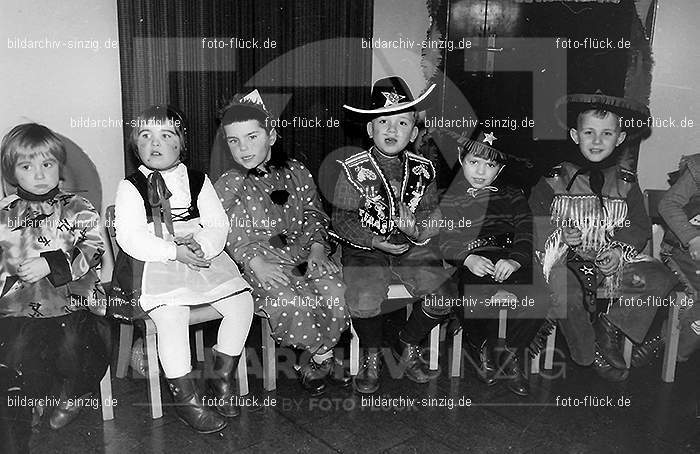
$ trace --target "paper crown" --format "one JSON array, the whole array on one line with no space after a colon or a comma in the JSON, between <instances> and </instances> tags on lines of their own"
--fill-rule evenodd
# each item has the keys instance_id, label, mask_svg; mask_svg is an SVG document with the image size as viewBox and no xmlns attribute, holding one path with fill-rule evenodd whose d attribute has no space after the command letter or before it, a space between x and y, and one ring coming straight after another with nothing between
<instances>
[{"instance_id":1,"label":"paper crown","mask_svg":"<svg viewBox=\"0 0 700 454\"><path fill-rule=\"evenodd\" d=\"M358 114L367 115L372 115L395 114L407 111L418 111L425 110L426 100L435 87L435 84L430 85L427 90L417 98L414 98L406 82L400 76L390 76L378 80L373 84L370 97L370 105L365 108L354 107L347 105L343 105L344 108Z\"/></svg>"},{"instance_id":2,"label":"paper crown","mask_svg":"<svg viewBox=\"0 0 700 454\"><path fill-rule=\"evenodd\" d=\"M250 107L258 110L270 118L275 118L267 108L258 90L256 88L247 94L238 94L233 97L232 100L227 103L221 111L221 118L225 119L227 112L238 107Z\"/></svg>"}]
</instances>

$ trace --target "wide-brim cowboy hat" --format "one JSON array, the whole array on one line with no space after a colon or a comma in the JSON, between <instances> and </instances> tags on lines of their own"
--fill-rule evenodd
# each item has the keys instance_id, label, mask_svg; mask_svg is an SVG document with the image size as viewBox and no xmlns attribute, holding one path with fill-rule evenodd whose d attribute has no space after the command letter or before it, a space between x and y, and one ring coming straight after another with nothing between
<instances>
[{"instance_id":1,"label":"wide-brim cowboy hat","mask_svg":"<svg viewBox=\"0 0 700 454\"><path fill-rule=\"evenodd\" d=\"M364 115L379 116L387 114L396 114L409 111L421 111L427 109L427 102L430 95L435 88L435 84L430 85L420 96L414 98L406 82L400 76L390 76L378 80L372 85L370 100L370 105L365 108L355 107L347 105L343 105L344 108L354 113Z\"/></svg>"}]
</instances>

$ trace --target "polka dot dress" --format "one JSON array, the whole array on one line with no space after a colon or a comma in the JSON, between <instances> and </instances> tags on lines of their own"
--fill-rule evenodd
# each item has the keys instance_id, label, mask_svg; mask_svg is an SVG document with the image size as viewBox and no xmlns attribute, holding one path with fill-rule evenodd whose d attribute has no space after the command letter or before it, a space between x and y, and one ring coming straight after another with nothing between
<instances>
[{"instance_id":1,"label":"polka dot dress","mask_svg":"<svg viewBox=\"0 0 700 454\"><path fill-rule=\"evenodd\" d=\"M221 176L215 186L232 224L227 243L227 250L241 267L246 278L253 286L258 310L269 316L273 338L282 345L311 350L324 350L335 345L343 331L349 327L349 316L345 308L345 285L337 273L321 273L317 270L306 270L306 263L312 243L321 243L329 253L327 238L328 217L322 209L316 186L308 169L297 160L289 160L288 167L255 174L232 169ZM264 288L247 264L255 257L259 257L278 266L291 281L288 285L275 288Z\"/></svg>"}]
</instances>

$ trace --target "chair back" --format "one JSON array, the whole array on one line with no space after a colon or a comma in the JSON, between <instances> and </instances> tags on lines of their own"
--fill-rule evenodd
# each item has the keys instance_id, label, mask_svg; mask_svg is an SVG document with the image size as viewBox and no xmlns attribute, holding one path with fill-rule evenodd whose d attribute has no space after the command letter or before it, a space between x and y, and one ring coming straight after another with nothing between
<instances>
[{"instance_id":1,"label":"chair back","mask_svg":"<svg viewBox=\"0 0 700 454\"><path fill-rule=\"evenodd\" d=\"M651 189L644 190L644 199L647 212L652 224L651 240L648 254L658 259L659 257L660 246L663 239L665 226L663 219L659 213L658 208L661 200L665 194L667 190Z\"/></svg>"},{"instance_id":2,"label":"chair back","mask_svg":"<svg viewBox=\"0 0 700 454\"><path fill-rule=\"evenodd\" d=\"M116 256L119 251L119 247L116 240L115 215L115 205L111 205L107 207L105 214L105 222L110 241L110 243L114 259L116 259Z\"/></svg>"}]
</instances>

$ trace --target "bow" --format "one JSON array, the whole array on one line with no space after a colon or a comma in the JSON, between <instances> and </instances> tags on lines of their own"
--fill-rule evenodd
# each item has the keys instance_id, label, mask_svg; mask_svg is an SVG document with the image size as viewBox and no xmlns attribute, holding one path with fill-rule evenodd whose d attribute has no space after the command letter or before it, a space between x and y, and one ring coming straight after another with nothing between
<instances>
[{"instance_id":1,"label":"bow","mask_svg":"<svg viewBox=\"0 0 700 454\"><path fill-rule=\"evenodd\" d=\"M163 217L169 233L174 236L174 231L172 223L172 219L171 208L169 200L172 194L168 189L160 172L154 170L148 177L147 182L148 192L147 190L148 201L152 211L154 226L154 232L156 236L163 238L162 225Z\"/></svg>"}]
</instances>

